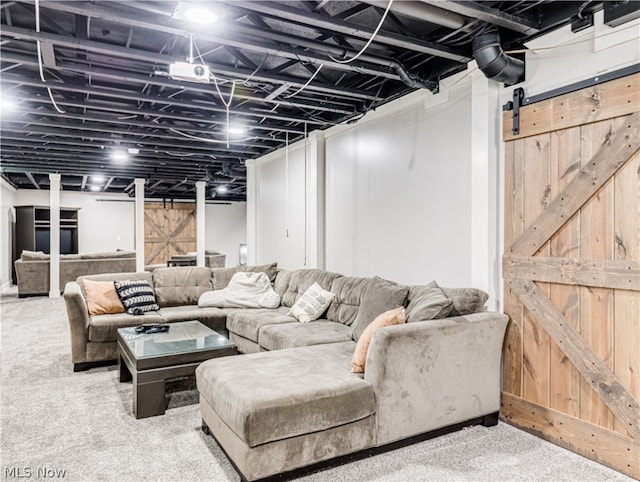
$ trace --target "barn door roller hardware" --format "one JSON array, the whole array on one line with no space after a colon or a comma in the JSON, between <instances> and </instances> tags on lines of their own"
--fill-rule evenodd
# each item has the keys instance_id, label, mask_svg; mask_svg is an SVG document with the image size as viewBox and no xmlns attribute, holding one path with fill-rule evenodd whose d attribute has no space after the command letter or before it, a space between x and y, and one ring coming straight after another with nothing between
<instances>
[{"instance_id":1,"label":"barn door roller hardware","mask_svg":"<svg viewBox=\"0 0 640 482\"><path fill-rule=\"evenodd\" d=\"M513 100L506 103L503 107L503 111L513 110L512 121L512 131L513 135L518 135L520 126L520 108L523 104L524 94L524 88L516 88L513 92Z\"/></svg>"}]
</instances>

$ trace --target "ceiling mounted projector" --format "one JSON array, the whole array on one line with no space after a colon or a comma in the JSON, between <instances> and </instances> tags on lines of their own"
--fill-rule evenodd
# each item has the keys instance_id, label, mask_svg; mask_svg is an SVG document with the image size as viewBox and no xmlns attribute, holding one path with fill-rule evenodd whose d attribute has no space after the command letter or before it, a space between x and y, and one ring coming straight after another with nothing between
<instances>
[{"instance_id":1,"label":"ceiling mounted projector","mask_svg":"<svg viewBox=\"0 0 640 482\"><path fill-rule=\"evenodd\" d=\"M204 83L209 83L210 74L208 66L201 64L195 64L184 62L177 62L170 65L169 71L169 75L172 79L186 81Z\"/></svg>"}]
</instances>

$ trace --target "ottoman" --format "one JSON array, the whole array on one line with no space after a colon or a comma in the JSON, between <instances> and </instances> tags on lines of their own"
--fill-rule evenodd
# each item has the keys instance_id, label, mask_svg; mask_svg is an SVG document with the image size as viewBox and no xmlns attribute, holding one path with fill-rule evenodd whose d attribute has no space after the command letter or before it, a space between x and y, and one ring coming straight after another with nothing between
<instances>
[{"instance_id":1,"label":"ottoman","mask_svg":"<svg viewBox=\"0 0 640 482\"><path fill-rule=\"evenodd\" d=\"M196 369L196 378L204 429L213 435L242 476L247 480L256 480L375 446L375 398L371 384L350 371L355 342L344 342L207 360Z\"/></svg>"}]
</instances>

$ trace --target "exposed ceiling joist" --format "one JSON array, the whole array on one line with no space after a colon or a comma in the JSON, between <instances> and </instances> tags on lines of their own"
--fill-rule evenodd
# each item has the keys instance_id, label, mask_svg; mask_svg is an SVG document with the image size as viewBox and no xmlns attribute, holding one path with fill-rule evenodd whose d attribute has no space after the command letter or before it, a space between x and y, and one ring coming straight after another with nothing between
<instances>
[{"instance_id":1,"label":"exposed ceiling joist","mask_svg":"<svg viewBox=\"0 0 640 482\"><path fill-rule=\"evenodd\" d=\"M254 159L303 138L307 132L351 122L378 107L418 88L436 89L441 79L467 68L474 36L489 29L499 29L505 50L521 47L530 35L570 23L584 7L582 1L519 1L395 1L383 24L379 25L388 0L229 1L206 2L219 12L217 25L200 27L187 24L175 15L178 0L96 0L50 1L19 0L2 3L0 10L1 85L4 99L13 98L15 111L4 113L0 121L0 176L17 189L48 189L48 172L60 172L64 190L100 189L133 195L134 178L146 178L146 195L192 199L196 181L206 180L208 196L221 184L230 184L226 193L216 193L216 200L245 200L246 185L245 160ZM185 62L192 45L195 64L205 63L212 75L197 82L170 74L171 66ZM119 165L111 157L115 149L130 151L128 160ZM40 80L36 42L40 42L45 83ZM235 140L226 134L228 127L245 131ZM41 33L34 32L35 8L39 9ZM98 186L92 179L98 175L109 181ZM48 91L61 109L57 112ZM587 10L602 8L594 2ZM366 45L359 58L351 60Z\"/></svg>"}]
</instances>

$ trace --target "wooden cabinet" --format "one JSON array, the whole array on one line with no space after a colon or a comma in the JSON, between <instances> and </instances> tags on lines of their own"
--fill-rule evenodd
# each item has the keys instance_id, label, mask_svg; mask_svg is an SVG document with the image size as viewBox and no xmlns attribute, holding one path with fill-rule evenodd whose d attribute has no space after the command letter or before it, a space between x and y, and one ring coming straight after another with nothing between
<instances>
[{"instance_id":1,"label":"wooden cabinet","mask_svg":"<svg viewBox=\"0 0 640 482\"><path fill-rule=\"evenodd\" d=\"M19 258L23 250L40 251L50 254L50 210L48 206L16 206L15 235L15 251L13 257L14 261ZM60 208L60 254L78 254L78 208Z\"/></svg>"}]
</instances>

